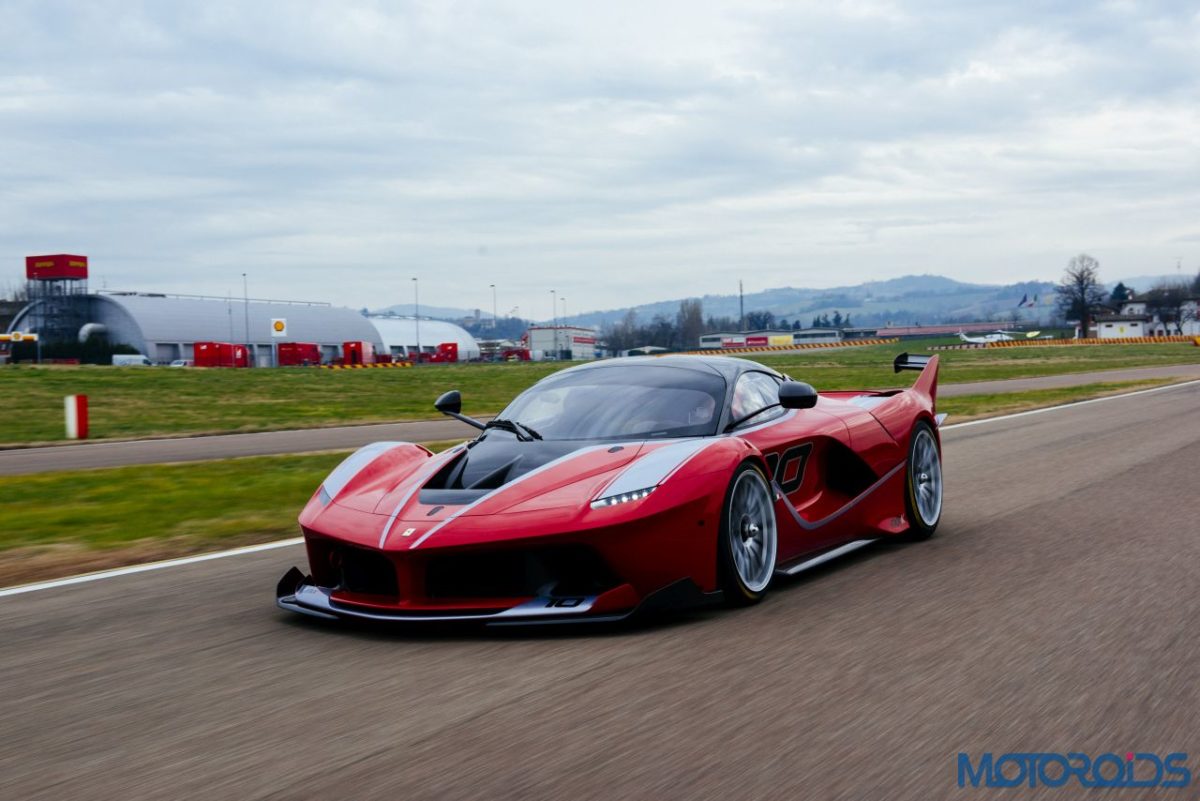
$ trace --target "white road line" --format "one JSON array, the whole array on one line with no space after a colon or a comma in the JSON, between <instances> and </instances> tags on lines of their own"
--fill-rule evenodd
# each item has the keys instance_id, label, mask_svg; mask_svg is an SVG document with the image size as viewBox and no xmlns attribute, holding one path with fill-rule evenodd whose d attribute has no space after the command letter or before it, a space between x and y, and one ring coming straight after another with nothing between
<instances>
[{"instance_id":1,"label":"white road line","mask_svg":"<svg viewBox=\"0 0 1200 801\"><path fill-rule=\"evenodd\" d=\"M302 536L262 544L223 551L144 564L91 573L55 580L0 589L0 598L133 574L287 547L304 543ZM1126 398L1200 384L1200 379L1185 382L1044 408L943 426L941 431L980 425Z\"/></svg>"},{"instance_id":2,"label":"white road line","mask_svg":"<svg viewBox=\"0 0 1200 801\"><path fill-rule=\"evenodd\" d=\"M0 597L5 597L43 590L84 583L115 577L253 553L302 544L303 536L288 539L212 553L136 565L91 573L61 579L16 586L0 590Z\"/></svg>"},{"instance_id":3,"label":"white road line","mask_svg":"<svg viewBox=\"0 0 1200 801\"><path fill-rule=\"evenodd\" d=\"M992 417L943 426L939 429L943 431L1003 421L1088 405L1170 390L1200 384L1200 379L1114 395L1062 404L1054 406Z\"/></svg>"}]
</instances>

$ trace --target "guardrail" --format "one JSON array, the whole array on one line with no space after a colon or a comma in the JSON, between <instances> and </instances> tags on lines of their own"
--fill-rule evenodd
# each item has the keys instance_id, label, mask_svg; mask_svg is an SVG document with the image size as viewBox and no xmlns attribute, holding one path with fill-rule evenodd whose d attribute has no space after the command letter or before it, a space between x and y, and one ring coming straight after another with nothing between
<instances>
[{"instance_id":1,"label":"guardrail","mask_svg":"<svg viewBox=\"0 0 1200 801\"><path fill-rule=\"evenodd\" d=\"M1135 344L1185 344L1193 341L1193 337L1189 336L1171 335L1173 336L1072 339L1022 340L1018 339L985 343L973 343L933 346L929 349L936 351L1045 346L1108 345ZM1200 337L1195 337L1196 342L1200 345Z\"/></svg>"},{"instance_id":2,"label":"guardrail","mask_svg":"<svg viewBox=\"0 0 1200 801\"><path fill-rule=\"evenodd\" d=\"M1158 344L1187 343L1192 341L1192 336L1175 336L1103 338L1073 339L1041 340L1020 340L1004 341L989 343L989 347L1053 346L1070 345L1103 345L1126 344Z\"/></svg>"},{"instance_id":3,"label":"guardrail","mask_svg":"<svg viewBox=\"0 0 1200 801\"><path fill-rule=\"evenodd\" d=\"M339 370L354 369L393 368L407 368L412 367L412 362L404 362L380 363L347 365L339 364L317 365L322 369L335 369Z\"/></svg>"},{"instance_id":4,"label":"guardrail","mask_svg":"<svg viewBox=\"0 0 1200 801\"><path fill-rule=\"evenodd\" d=\"M710 348L669 353L653 354L658 356L677 355L718 355L760 353L785 352L801 350L838 348L862 346L895 344L899 342L899 338L874 338L870 339L857 339L826 343L798 343L790 345L764 346L758 346L734 348Z\"/></svg>"}]
</instances>

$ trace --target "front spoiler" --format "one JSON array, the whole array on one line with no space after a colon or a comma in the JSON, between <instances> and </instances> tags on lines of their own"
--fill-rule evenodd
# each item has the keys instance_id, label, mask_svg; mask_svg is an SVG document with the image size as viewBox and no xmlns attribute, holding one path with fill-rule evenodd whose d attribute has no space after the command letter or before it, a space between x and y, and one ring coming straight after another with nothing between
<instances>
[{"instance_id":1,"label":"front spoiler","mask_svg":"<svg viewBox=\"0 0 1200 801\"><path fill-rule=\"evenodd\" d=\"M369 611L340 604L331 597L332 590L315 585L312 579L293 566L276 587L276 603L280 608L325 620L356 620L377 623L404 624L440 624L463 623L496 627L591 623L616 623L649 613L694 608L721 602L722 592L704 593L692 579L681 579L648 595L636 606L630 609L611 613L588 614L598 596L569 599L571 605L562 605L566 598L538 597L508 609L493 613L437 614L410 614Z\"/></svg>"}]
</instances>

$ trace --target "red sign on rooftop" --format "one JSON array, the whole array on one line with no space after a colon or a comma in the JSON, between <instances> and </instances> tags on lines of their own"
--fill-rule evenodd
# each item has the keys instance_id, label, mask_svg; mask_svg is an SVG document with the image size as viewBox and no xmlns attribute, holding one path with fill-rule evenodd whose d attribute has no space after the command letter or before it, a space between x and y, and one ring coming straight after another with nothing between
<instances>
[{"instance_id":1,"label":"red sign on rooftop","mask_svg":"<svg viewBox=\"0 0 1200 801\"><path fill-rule=\"evenodd\" d=\"M55 255L26 256L26 279L33 280L84 279L88 278L88 261L86 256L62 254Z\"/></svg>"}]
</instances>

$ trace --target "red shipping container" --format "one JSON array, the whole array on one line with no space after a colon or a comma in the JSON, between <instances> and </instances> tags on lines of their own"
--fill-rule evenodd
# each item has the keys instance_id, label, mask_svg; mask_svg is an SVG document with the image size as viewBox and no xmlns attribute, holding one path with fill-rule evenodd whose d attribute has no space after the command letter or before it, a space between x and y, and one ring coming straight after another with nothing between
<instances>
[{"instance_id":1,"label":"red shipping container","mask_svg":"<svg viewBox=\"0 0 1200 801\"><path fill-rule=\"evenodd\" d=\"M437 363L458 363L458 343L450 342L452 343L442 343L437 346L436 353L432 355L431 361Z\"/></svg>"},{"instance_id":2,"label":"red shipping container","mask_svg":"<svg viewBox=\"0 0 1200 801\"><path fill-rule=\"evenodd\" d=\"M278 366L298 366L319 365L321 361L320 349L316 343L307 343L287 342L277 345L278 361Z\"/></svg>"},{"instance_id":3,"label":"red shipping container","mask_svg":"<svg viewBox=\"0 0 1200 801\"><path fill-rule=\"evenodd\" d=\"M346 365L360 365L373 364L375 360L374 353L373 343L361 341L348 341L343 343L343 363Z\"/></svg>"},{"instance_id":4,"label":"red shipping container","mask_svg":"<svg viewBox=\"0 0 1200 801\"><path fill-rule=\"evenodd\" d=\"M249 366L248 352L246 346L239 344L212 342L197 342L194 346L193 362L195 367L240 367L244 368Z\"/></svg>"}]
</instances>

